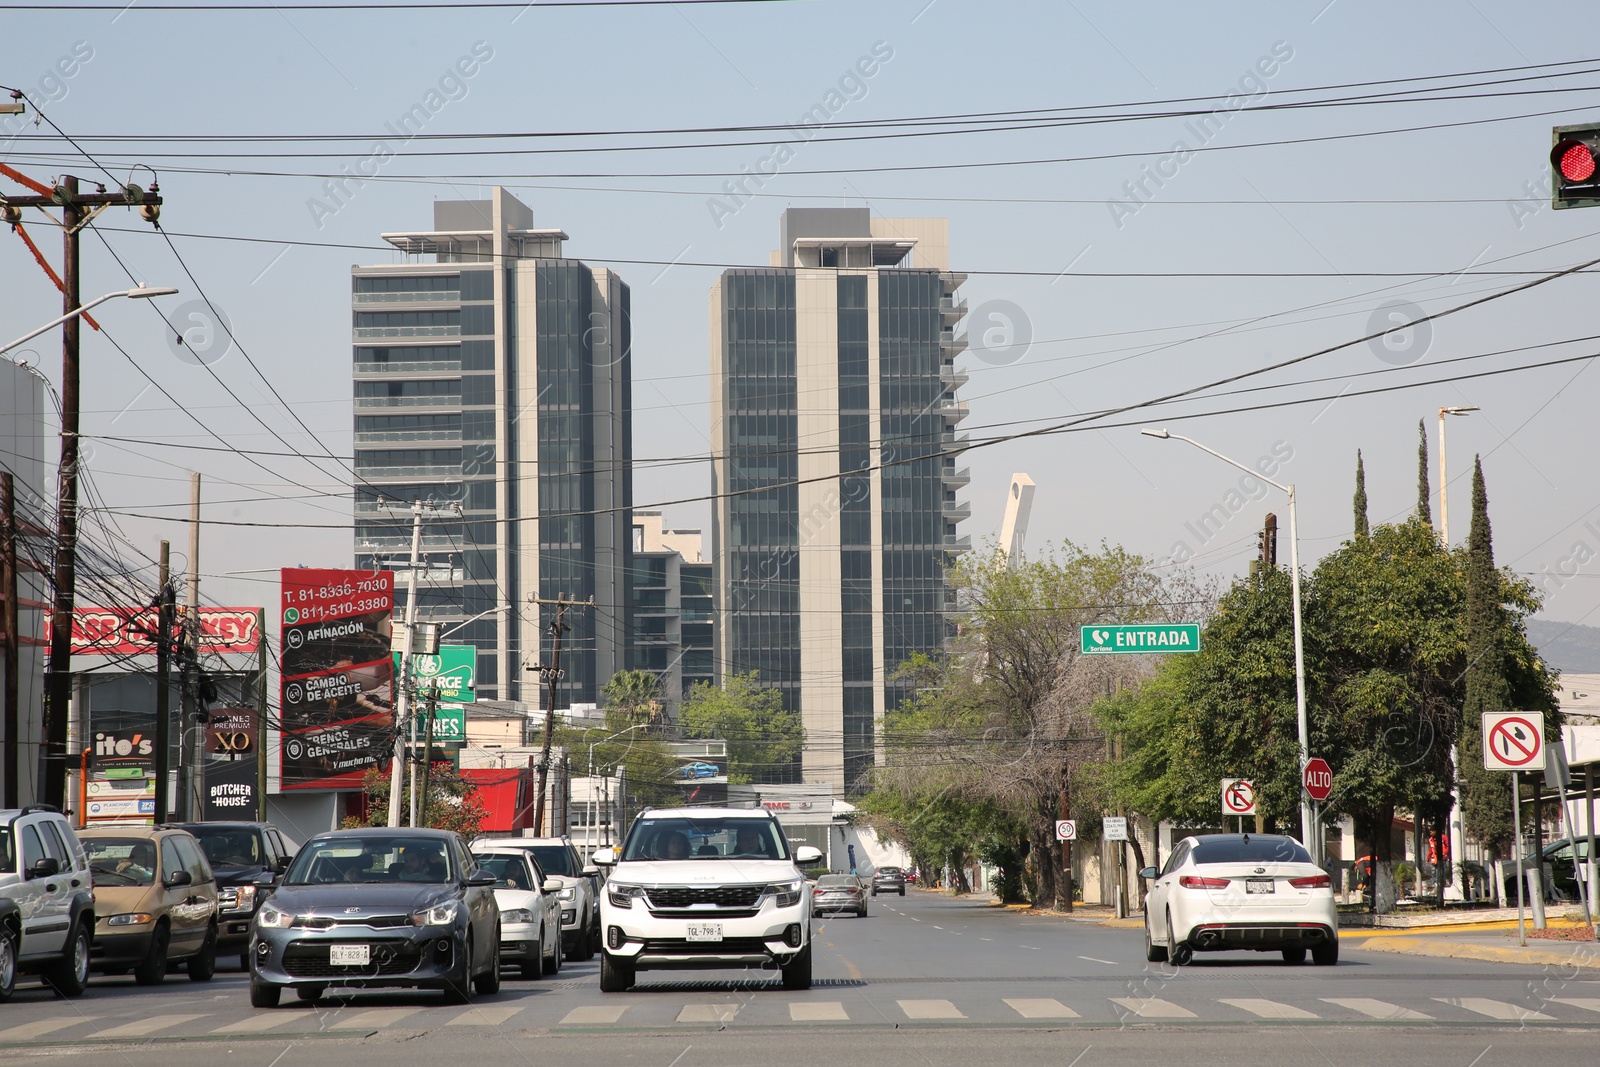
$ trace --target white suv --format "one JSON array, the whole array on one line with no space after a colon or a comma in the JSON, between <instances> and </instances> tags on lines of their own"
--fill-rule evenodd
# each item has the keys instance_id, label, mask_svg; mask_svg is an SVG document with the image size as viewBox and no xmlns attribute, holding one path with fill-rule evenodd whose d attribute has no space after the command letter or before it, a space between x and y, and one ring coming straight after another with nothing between
<instances>
[{"instance_id":1,"label":"white suv","mask_svg":"<svg viewBox=\"0 0 1600 1067\"><path fill-rule=\"evenodd\" d=\"M598 849L592 862L611 868L601 903L602 954L600 984L602 992L629 990L639 970L751 967L779 967L785 989L800 990L811 987L811 895L799 866L820 862L821 851L805 845L791 853L779 822L768 812L750 809L648 809L634 821L621 850Z\"/></svg>"},{"instance_id":2,"label":"white suv","mask_svg":"<svg viewBox=\"0 0 1600 1067\"><path fill-rule=\"evenodd\" d=\"M54 808L43 804L0 811L0 1002L10 998L18 972L37 972L59 995L76 996L82 993L88 980L92 936L95 926L93 877L82 846L67 819Z\"/></svg>"}]
</instances>

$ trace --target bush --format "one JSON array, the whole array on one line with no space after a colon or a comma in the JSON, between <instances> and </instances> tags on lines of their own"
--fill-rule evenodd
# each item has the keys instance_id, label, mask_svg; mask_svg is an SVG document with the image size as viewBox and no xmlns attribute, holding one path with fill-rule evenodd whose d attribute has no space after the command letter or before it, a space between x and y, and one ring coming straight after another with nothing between
<instances>
[{"instance_id":1,"label":"bush","mask_svg":"<svg viewBox=\"0 0 1600 1067\"><path fill-rule=\"evenodd\" d=\"M1397 892L1406 893L1413 887L1415 879L1415 869L1413 865L1405 862L1396 863L1392 871Z\"/></svg>"}]
</instances>

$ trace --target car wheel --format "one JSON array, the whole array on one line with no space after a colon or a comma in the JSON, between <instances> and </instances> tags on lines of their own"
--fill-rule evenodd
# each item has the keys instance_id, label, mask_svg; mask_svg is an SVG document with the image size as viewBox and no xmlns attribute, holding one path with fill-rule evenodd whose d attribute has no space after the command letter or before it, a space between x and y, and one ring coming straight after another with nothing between
<instances>
[{"instance_id":1,"label":"car wheel","mask_svg":"<svg viewBox=\"0 0 1600 1067\"><path fill-rule=\"evenodd\" d=\"M1158 963L1166 962L1168 958L1168 950L1166 946L1156 945L1153 940L1149 924L1149 919L1146 915L1144 926L1145 953L1147 962Z\"/></svg>"},{"instance_id":2,"label":"car wheel","mask_svg":"<svg viewBox=\"0 0 1600 1067\"><path fill-rule=\"evenodd\" d=\"M875 897L878 895L878 891L875 886L870 892L871 897Z\"/></svg>"},{"instance_id":3,"label":"car wheel","mask_svg":"<svg viewBox=\"0 0 1600 1067\"><path fill-rule=\"evenodd\" d=\"M543 977L547 961L545 953L545 943L542 933L535 945L535 950L532 955L533 962L524 962L519 964L519 974L523 980L537 980Z\"/></svg>"},{"instance_id":4,"label":"car wheel","mask_svg":"<svg viewBox=\"0 0 1600 1067\"><path fill-rule=\"evenodd\" d=\"M599 933L596 925L591 923L588 927L580 942L580 951L579 960L587 961L594 957L599 947Z\"/></svg>"},{"instance_id":5,"label":"car wheel","mask_svg":"<svg viewBox=\"0 0 1600 1067\"><path fill-rule=\"evenodd\" d=\"M7 927L0 930L0 1003L9 1000L14 992L17 970L17 939L15 933Z\"/></svg>"},{"instance_id":6,"label":"car wheel","mask_svg":"<svg viewBox=\"0 0 1600 1067\"><path fill-rule=\"evenodd\" d=\"M297 999L303 1002L312 1003L321 998L325 991L325 987L321 985L314 985L310 986L300 986L295 989Z\"/></svg>"},{"instance_id":7,"label":"car wheel","mask_svg":"<svg viewBox=\"0 0 1600 1067\"><path fill-rule=\"evenodd\" d=\"M248 973L251 968L251 954L247 948L240 953L238 958L239 968L242 972Z\"/></svg>"},{"instance_id":8,"label":"car wheel","mask_svg":"<svg viewBox=\"0 0 1600 1067\"><path fill-rule=\"evenodd\" d=\"M89 976L91 928L81 919L70 932L63 956L46 970L45 979L58 995L66 997L80 996L86 988Z\"/></svg>"},{"instance_id":9,"label":"car wheel","mask_svg":"<svg viewBox=\"0 0 1600 1067\"><path fill-rule=\"evenodd\" d=\"M473 978L475 992L485 996L494 995L499 992L501 983L501 966L499 942L500 934L498 925L493 932L493 945L490 963L481 974Z\"/></svg>"},{"instance_id":10,"label":"car wheel","mask_svg":"<svg viewBox=\"0 0 1600 1067\"><path fill-rule=\"evenodd\" d=\"M166 977L168 966L167 952L170 941L170 931L166 924L158 925L152 934L149 950L145 959L134 968L135 982L140 985L156 985L162 983Z\"/></svg>"},{"instance_id":11,"label":"car wheel","mask_svg":"<svg viewBox=\"0 0 1600 1067\"><path fill-rule=\"evenodd\" d=\"M906 894L906 890L903 885L899 890L899 895L903 898Z\"/></svg>"},{"instance_id":12,"label":"car wheel","mask_svg":"<svg viewBox=\"0 0 1600 1067\"><path fill-rule=\"evenodd\" d=\"M544 962L544 974L549 975L555 975L562 969L564 958L562 950L559 925L554 929L552 938L545 942L550 949L550 955Z\"/></svg>"},{"instance_id":13,"label":"car wheel","mask_svg":"<svg viewBox=\"0 0 1600 1067\"><path fill-rule=\"evenodd\" d=\"M462 963L458 974L452 975L446 979L444 989L446 1004L460 1005L469 1003L472 990L472 954L470 929L462 953Z\"/></svg>"},{"instance_id":14,"label":"car wheel","mask_svg":"<svg viewBox=\"0 0 1600 1067\"><path fill-rule=\"evenodd\" d=\"M1337 964L1339 956L1338 941L1336 939L1314 946L1311 951L1313 963L1320 966L1331 966Z\"/></svg>"},{"instance_id":15,"label":"car wheel","mask_svg":"<svg viewBox=\"0 0 1600 1067\"><path fill-rule=\"evenodd\" d=\"M1168 951L1169 962L1175 967L1185 966L1192 962L1193 956L1193 948L1185 941L1177 941L1172 924L1170 910L1166 914L1166 922L1169 946Z\"/></svg>"},{"instance_id":16,"label":"car wheel","mask_svg":"<svg viewBox=\"0 0 1600 1067\"><path fill-rule=\"evenodd\" d=\"M635 980L635 970L631 965L620 961L615 957L602 950L600 970L600 988L602 992L622 992L631 988Z\"/></svg>"},{"instance_id":17,"label":"car wheel","mask_svg":"<svg viewBox=\"0 0 1600 1067\"><path fill-rule=\"evenodd\" d=\"M187 974L191 981L202 982L211 980L215 974L217 933L215 927L210 927L199 952L188 960L186 967Z\"/></svg>"},{"instance_id":18,"label":"car wheel","mask_svg":"<svg viewBox=\"0 0 1600 1067\"><path fill-rule=\"evenodd\" d=\"M811 947L809 943L790 963L782 967L782 985L785 990L808 990L812 983Z\"/></svg>"},{"instance_id":19,"label":"car wheel","mask_svg":"<svg viewBox=\"0 0 1600 1067\"><path fill-rule=\"evenodd\" d=\"M282 987L252 979L250 983L250 1002L252 1007L259 1008L277 1008L280 1002Z\"/></svg>"},{"instance_id":20,"label":"car wheel","mask_svg":"<svg viewBox=\"0 0 1600 1067\"><path fill-rule=\"evenodd\" d=\"M1307 950L1303 947L1291 947L1282 949L1282 958L1286 964L1295 965L1303 964L1307 956Z\"/></svg>"}]
</instances>

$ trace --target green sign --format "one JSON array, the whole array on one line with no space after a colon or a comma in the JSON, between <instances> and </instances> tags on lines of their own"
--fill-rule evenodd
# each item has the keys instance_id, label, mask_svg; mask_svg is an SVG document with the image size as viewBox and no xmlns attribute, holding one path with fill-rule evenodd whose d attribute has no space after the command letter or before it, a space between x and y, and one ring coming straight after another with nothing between
<instances>
[{"instance_id":1,"label":"green sign","mask_svg":"<svg viewBox=\"0 0 1600 1067\"><path fill-rule=\"evenodd\" d=\"M419 702L434 693L439 701L459 704L475 702L474 692L477 650L475 646L461 646L441 645L438 655L413 655L411 681ZM396 673L400 671L400 651L393 654Z\"/></svg>"},{"instance_id":2,"label":"green sign","mask_svg":"<svg viewBox=\"0 0 1600 1067\"><path fill-rule=\"evenodd\" d=\"M435 743L465 742L465 709L463 705L456 705L441 705L435 708L432 719L431 730L431 740Z\"/></svg>"},{"instance_id":3,"label":"green sign","mask_svg":"<svg viewBox=\"0 0 1600 1067\"><path fill-rule=\"evenodd\" d=\"M1103 654L1195 653L1200 650L1200 624L1179 624L1150 624L1085 626L1081 628L1081 652L1086 655Z\"/></svg>"}]
</instances>

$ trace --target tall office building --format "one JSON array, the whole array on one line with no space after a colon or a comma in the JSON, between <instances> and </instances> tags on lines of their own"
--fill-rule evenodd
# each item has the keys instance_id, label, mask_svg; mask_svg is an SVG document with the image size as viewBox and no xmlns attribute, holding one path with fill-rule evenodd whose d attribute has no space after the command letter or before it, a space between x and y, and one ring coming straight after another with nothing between
<instances>
[{"instance_id":1,"label":"tall office building","mask_svg":"<svg viewBox=\"0 0 1600 1067\"><path fill-rule=\"evenodd\" d=\"M548 662L553 609L531 603L560 596L596 602L566 615L557 706L593 700L612 673L626 665L628 586L631 550L631 347L628 288L615 273L563 257L564 231L533 228L531 210L497 187L486 201L435 201L432 231L383 234L404 261L353 268L356 558L359 566L379 565L397 570L397 614L404 611L413 500L460 503L463 517L425 519L417 618L462 628L446 640L479 646L478 696L536 703L546 692L526 667Z\"/></svg>"},{"instance_id":2,"label":"tall office building","mask_svg":"<svg viewBox=\"0 0 1600 1067\"><path fill-rule=\"evenodd\" d=\"M713 633L715 629L712 588L712 565L702 558L702 536L699 530L666 530L660 511L634 511L634 528L630 668L649 671L658 677L664 714L669 721L675 720L692 685L715 682Z\"/></svg>"},{"instance_id":3,"label":"tall office building","mask_svg":"<svg viewBox=\"0 0 1600 1067\"><path fill-rule=\"evenodd\" d=\"M967 409L954 392L966 378L953 361L966 344L953 330L966 310L956 293L965 276L949 271L947 220L872 218L868 209L791 209L784 213L772 268L726 270L711 295L712 418L715 429L713 538L721 672L759 672L760 682L781 688L788 708L800 711L808 736L802 760L784 776L855 791L875 761L875 723L903 697L887 677L915 653L936 651L945 637L948 597L944 571L951 554L971 547L956 527L970 512L955 493L969 478L956 458L965 441L956 430Z\"/></svg>"}]
</instances>

